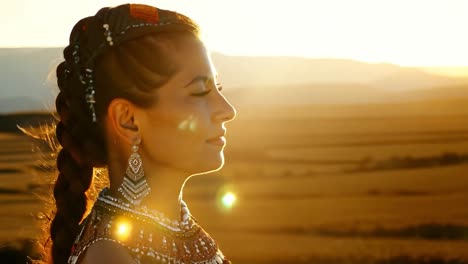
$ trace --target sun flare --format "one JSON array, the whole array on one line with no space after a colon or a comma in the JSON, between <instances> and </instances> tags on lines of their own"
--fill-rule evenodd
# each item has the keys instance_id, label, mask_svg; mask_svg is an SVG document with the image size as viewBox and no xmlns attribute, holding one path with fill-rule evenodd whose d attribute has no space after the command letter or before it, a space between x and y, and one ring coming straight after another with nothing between
<instances>
[{"instance_id":1,"label":"sun flare","mask_svg":"<svg viewBox=\"0 0 468 264\"><path fill-rule=\"evenodd\" d=\"M179 1L161 0L156 4L161 8L175 10L193 17L201 26L206 43L212 50L231 55L272 56L295 56L315 58L344 58L370 62L386 62L406 66L468 66L468 34L461 34L468 23L468 1L419 0L409 1L401 0L383 1L363 0L347 1L343 0L315 1L300 0L292 1L240 0L236 1L220 0ZM1 9L0 26L5 37L0 40L0 46L6 47L43 46L64 46L72 26L82 17L94 14L100 7L117 5L128 2L123 0L97 1L69 1L46 0L42 1L8 1L8 8ZM467 70L453 69L459 75L464 75ZM141 0L140 3L155 4L153 0ZM68 12L57 12L53 10L65 10Z\"/></svg>"}]
</instances>

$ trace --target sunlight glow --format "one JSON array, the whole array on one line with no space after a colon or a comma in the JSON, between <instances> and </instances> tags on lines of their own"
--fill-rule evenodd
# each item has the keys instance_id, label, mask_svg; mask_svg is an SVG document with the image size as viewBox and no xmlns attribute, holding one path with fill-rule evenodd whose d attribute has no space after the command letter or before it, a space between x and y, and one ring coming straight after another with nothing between
<instances>
[{"instance_id":1,"label":"sunlight glow","mask_svg":"<svg viewBox=\"0 0 468 264\"><path fill-rule=\"evenodd\" d=\"M197 122L192 114L190 116L183 120L178 124L178 129L182 131L188 131L192 132L196 131L197 127Z\"/></svg>"},{"instance_id":2,"label":"sunlight glow","mask_svg":"<svg viewBox=\"0 0 468 264\"><path fill-rule=\"evenodd\" d=\"M462 33L462 25L468 24L468 1L382 1L364 0L346 1L333 0L329 1L290 1L286 4L282 1L250 1L247 9L236 1L217 3L216 10L228 9L233 14L242 15L242 18L218 16L219 23L211 23L205 18L200 17L201 22L207 32L207 41L212 48L232 55L285 55L320 58L349 58L373 63L388 62L406 66L458 65L456 66L468 65L468 53L466 49L468 42L468 35ZM258 12L267 8L268 12Z\"/></svg>"},{"instance_id":3,"label":"sunlight glow","mask_svg":"<svg viewBox=\"0 0 468 264\"><path fill-rule=\"evenodd\" d=\"M241 0L236 1L222 0L181 0L177 1L161 0L157 2L149 0L140 0L139 3L152 4L164 9L176 10L193 18L200 24L207 44L212 50L232 55L275 56L296 56L316 58L343 58L375 63L385 62L408 66L468 66L468 34L463 34L468 23L468 1L460 0L385 0L381 1L367 0L337 0L319 1L297 0L293 1ZM124 0L94 0L72 1L46 0L41 1L24 0L20 1L8 1L7 6L0 11L0 28L4 37L0 39L0 47L62 46L66 45L71 28L81 18L95 14L98 9L105 6L112 6L129 2Z\"/></svg>"}]
</instances>

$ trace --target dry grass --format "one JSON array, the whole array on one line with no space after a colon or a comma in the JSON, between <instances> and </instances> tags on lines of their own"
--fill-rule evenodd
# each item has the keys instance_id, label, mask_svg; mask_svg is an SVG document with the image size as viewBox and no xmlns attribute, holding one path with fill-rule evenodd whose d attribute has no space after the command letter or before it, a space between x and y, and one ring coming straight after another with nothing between
<instances>
[{"instance_id":1,"label":"dry grass","mask_svg":"<svg viewBox=\"0 0 468 264\"><path fill-rule=\"evenodd\" d=\"M406 105L407 114L400 108L391 116L393 106L341 107L316 107L295 108L288 110L262 109L246 114L240 109L238 119L228 124L228 144L225 150L226 163L223 170L191 179L185 189L186 199L194 215L220 244L225 254L237 263L309 263L315 260L338 260L332 263L373 263L402 256L418 260L425 259L456 260L460 263L468 263L468 234L459 234L456 239L437 237L426 239L409 234L402 236L407 228L432 224L442 231L454 225L460 233L468 229L468 162L461 162L448 166L395 168L385 170L359 171L364 161L387 161L397 157L433 157L436 161L443 153L468 154L468 118L457 104L450 113L447 103L443 105L444 114L431 114L429 105L420 104L412 106ZM23 167L35 159L29 158L31 147L22 136L0 135L3 148L0 155L0 169L19 169L1 174L3 181L0 187L28 191L34 181ZM0 194L1 212L0 240L28 236L34 233L32 215L41 208L27 195ZM230 210L222 210L217 199L226 189L235 192L238 199L235 207ZM376 230L394 230L389 237L382 237ZM7 154L14 150L14 155Z\"/></svg>"}]
</instances>

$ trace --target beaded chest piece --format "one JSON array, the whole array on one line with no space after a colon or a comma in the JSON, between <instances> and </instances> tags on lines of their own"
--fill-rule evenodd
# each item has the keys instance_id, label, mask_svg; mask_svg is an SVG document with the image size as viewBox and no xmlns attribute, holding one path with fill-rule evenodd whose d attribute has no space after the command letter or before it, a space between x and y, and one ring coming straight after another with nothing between
<instances>
[{"instance_id":1,"label":"beaded chest piece","mask_svg":"<svg viewBox=\"0 0 468 264\"><path fill-rule=\"evenodd\" d=\"M128 204L123 201L108 194L109 189L105 188L101 192L90 213L82 223L81 230L74 243L68 263L73 264L78 263L84 252L94 243L100 241L111 241L119 244L128 249L131 256L135 259L135 263L167 263L182 264L186 263L197 264L231 264L219 249L216 243L205 230L199 226L194 218L190 214L187 206L182 200L181 207L181 221L167 219L162 213L139 206Z\"/></svg>"}]
</instances>

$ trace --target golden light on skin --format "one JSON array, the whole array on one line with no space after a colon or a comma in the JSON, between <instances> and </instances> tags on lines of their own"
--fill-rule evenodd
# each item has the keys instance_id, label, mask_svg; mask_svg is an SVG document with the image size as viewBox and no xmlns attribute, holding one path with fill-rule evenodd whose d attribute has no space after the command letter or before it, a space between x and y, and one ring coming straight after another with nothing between
<instances>
[{"instance_id":1,"label":"golden light on skin","mask_svg":"<svg viewBox=\"0 0 468 264\"><path fill-rule=\"evenodd\" d=\"M114 231L116 236L118 240L123 241L127 240L131 233L132 226L131 226L130 222L129 222L125 220L118 220L115 224L115 229Z\"/></svg>"},{"instance_id":2,"label":"golden light on skin","mask_svg":"<svg viewBox=\"0 0 468 264\"><path fill-rule=\"evenodd\" d=\"M178 126L179 130L186 130L194 132L196 130L197 126L197 124L195 120L194 119L193 115L190 115L188 118L180 122Z\"/></svg>"},{"instance_id":3,"label":"golden light on skin","mask_svg":"<svg viewBox=\"0 0 468 264\"><path fill-rule=\"evenodd\" d=\"M222 198L222 203L225 208L229 208L233 207L234 204L236 200L236 198L235 194L231 192L228 192L224 194Z\"/></svg>"}]
</instances>

